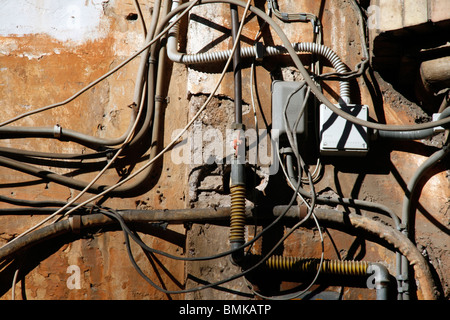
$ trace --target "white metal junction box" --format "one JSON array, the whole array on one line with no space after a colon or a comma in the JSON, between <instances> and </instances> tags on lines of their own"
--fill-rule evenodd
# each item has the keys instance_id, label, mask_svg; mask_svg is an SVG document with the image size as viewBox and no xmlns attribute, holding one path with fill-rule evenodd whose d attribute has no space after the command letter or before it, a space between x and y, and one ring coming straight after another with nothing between
<instances>
[{"instance_id":1,"label":"white metal junction box","mask_svg":"<svg viewBox=\"0 0 450 320\"><path fill-rule=\"evenodd\" d=\"M321 103L320 108L319 132L320 146L320 154L325 155L354 156L361 156L366 154L368 150L368 138L367 127L355 124L337 115L325 105ZM341 105L337 104L336 106L342 110L362 120L368 121L368 105L348 104Z\"/></svg>"}]
</instances>

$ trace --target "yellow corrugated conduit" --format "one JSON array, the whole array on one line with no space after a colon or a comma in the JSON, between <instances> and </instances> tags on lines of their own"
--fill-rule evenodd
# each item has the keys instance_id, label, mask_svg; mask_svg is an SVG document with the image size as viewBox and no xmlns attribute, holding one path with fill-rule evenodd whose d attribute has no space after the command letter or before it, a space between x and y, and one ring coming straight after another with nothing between
<instances>
[{"instance_id":1,"label":"yellow corrugated conduit","mask_svg":"<svg viewBox=\"0 0 450 320\"><path fill-rule=\"evenodd\" d=\"M245 196L246 190L245 185L235 185L231 186L230 185L231 197L230 232L229 239L231 243L238 242L241 246L245 241L245 231L246 219Z\"/></svg>"},{"instance_id":2,"label":"yellow corrugated conduit","mask_svg":"<svg viewBox=\"0 0 450 320\"><path fill-rule=\"evenodd\" d=\"M266 267L271 270L291 272L315 272L318 270L320 263L320 259L314 258L289 257L281 256L271 256L265 263ZM322 273L338 275L362 276L367 275L367 271L369 263L362 261L338 260L330 260L324 259L322 265L320 272Z\"/></svg>"}]
</instances>

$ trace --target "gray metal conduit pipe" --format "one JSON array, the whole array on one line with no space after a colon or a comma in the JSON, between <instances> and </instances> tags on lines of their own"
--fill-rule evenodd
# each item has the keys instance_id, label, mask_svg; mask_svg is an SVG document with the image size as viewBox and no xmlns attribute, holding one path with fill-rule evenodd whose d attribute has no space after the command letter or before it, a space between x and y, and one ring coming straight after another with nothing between
<instances>
[{"instance_id":1,"label":"gray metal conduit pipe","mask_svg":"<svg viewBox=\"0 0 450 320\"><path fill-rule=\"evenodd\" d=\"M245 159L241 159L243 153L241 149L244 144L239 147L239 143L236 147L237 155L234 154L231 165L230 190L231 205L230 220L230 232L229 236L230 246L232 250L242 247L245 242ZM233 57L234 89L235 120L232 125L232 129L239 130L243 130L244 126L242 122L242 90L241 57L239 53L240 49L240 41L238 41L239 19L237 5L230 5L230 9L232 29L232 35L233 43L237 42ZM231 256L232 262L237 264L245 257L243 248L239 250L235 250Z\"/></svg>"},{"instance_id":2,"label":"gray metal conduit pipe","mask_svg":"<svg viewBox=\"0 0 450 320\"><path fill-rule=\"evenodd\" d=\"M336 210L316 208L315 212L316 218L324 225L356 236L362 233L367 236L373 241L389 247L393 247L405 255L410 263L414 268L420 290L424 300L438 300L439 294L427 262L417 248L403 233L380 222L361 215L343 213ZM31 248L35 245L69 233L80 234L82 230L116 224L114 220L102 214L88 214L90 215L74 216L38 229L0 248L0 261L11 259L24 250ZM202 209L190 208L188 209L162 210L118 210L126 223L138 223L163 222L180 224L185 223L214 223L227 225L231 208L208 208ZM291 219L297 221L306 215L308 210L303 207L292 207L286 211L286 206L277 206L272 210L270 219L285 212L284 218ZM263 217L253 218L253 208L246 208L246 218L249 223L261 222ZM380 283L382 278L379 278Z\"/></svg>"},{"instance_id":3,"label":"gray metal conduit pipe","mask_svg":"<svg viewBox=\"0 0 450 320\"><path fill-rule=\"evenodd\" d=\"M377 294L377 300L388 300L389 292L389 285L390 281L389 276L390 275L387 269L383 264L379 263L370 263L367 269L367 275L373 275L374 279L374 284Z\"/></svg>"},{"instance_id":4,"label":"gray metal conduit pipe","mask_svg":"<svg viewBox=\"0 0 450 320\"><path fill-rule=\"evenodd\" d=\"M450 151L450 145L446 144L442 149L437 151L426 160L416 171L407 186L406 192L404 196L402 211L402 227L401 231L409 238L411 238L410 228L411 230L411 200L417 185L426 172L440 161L449 155ZM397 272L401 289L400 295L403 300L409 300L409 265L406 257L402 256L400 261L397 265Z\"/></svg>"},{"instance_id":5,"label":"gray metal conduit pipe","mask_svg":"<svg viewBox=\"0 0 450 320\"><path fill-rule=\"evenodd\" d=\"M405 140L417 140L424 139L428 138L441 131L439 128L430 128L426 129L412 131L394 131L378 130L378 137L388 139ZM446 108L439 115L437 120L441 120L445 118L450 117L450 108Z\"/></svg>"},{"instance_id":6,"label":"gray metal conduit pipe","mask_svg":"<svg viewBox=\"0 0 450 320\"><path fill-rule=\"evenodd\" d=\"M0 136L3 138L52 138L64 141L71 141L76 142L94 149L122 144L129 133L137 116L137 108L133 108L132 114L129 125L125 133L121 137L109 139L105 139L91 136L69 129L63 128L56 124L53 128L45 127L0 127ZM146 73L151 77L155 77L149 70L148 62L151 55L151 49L147 48L141 55L140 65L137 72L135 89L133 101L138 104L142 97L144 85L150 86L154 81L146 81ZM22 150L7 148L2 148L5 152L13 154L26 155L33 157L56 158L60 158L85 157L81 154L76 154L70 155ZM141 143L142 138L147 134L153 118L153 100L148 105L141 131L138 132L128 145L133 146ZM157 29L161 4L160 0L156 0L154 6L154 10L149 29L146 38L146 43L151 41L156 29ZM91 156L95 157L96 153Z\"/></svg>"},{"instance_id":7,"label":"gray metal conduit pipe","mask_svg":"<svg viewBox=\"0 0 450 320\"><path fill-rule=\"evenodd\" d=\"M214 52L209 52L190 54L178 52L178 42L179 28L177 23L169 33L167 41L167 54L170 60L174 62L190 65L223 62L227 60L231 54L231 50L226 50ZM300 52L306 52L320 55L329 61L335 70L339 73L347 72L347 68L336 53L329 48L323 45L311 42L304 43L293 43L291 44L295 51ZM241 58L251 58L262 55L267 57L281 55L289 52L284 46L268 46L261 48L260 43L252 47L240 47L240 54ZM340 95L342 100L347 103L350 103L350 85L348 81L340 81ZM180 1L173 1L173 9L178 7Z\"/></svg>"},{"instance_id":8,"label":"gray metal conduit pipe","mask_svg":"<svg viewBox=\"0 0 450 320\"><path fill-rule=\"evenodd\" d=\"M353 116L342 110L333 103L321 92L320 88L316 85L301 61L284 32L265 12L254 6L250 6L249 10L262 19L272 28L279 37L284 47L291 58L294 64L303 76L305 81L311 89L311 92L324 104L332 111L338 115L351 122L371 129L393 131L407 131L424 129L444 125L450 124L450 118L441 119L441 120L413 125L393 125L361 120L355 116ZM220 3L235 4L242 7L246 7L246 4L239 0L203 0L197 4L209 4ZM178 14L192 4L192 1L181 5L167 15L169 19Z\"/></svg>"},{"instance_id":9,"label":"gray metal conduit pipe","mask_svg":"<svg viewBox=\"0 0 450 320\"><path fill-rule=\"evenodd\" d=\"M369 288L376 289L377 295L377 300L389 300L390 275L388 270L383 264L371 262L350 260L334 260L324 259L321 265L321 259L317 258L309 258L286 256L281 256L273 255L265 261L263 268L272 271L295 273L315 273L320 269L320 274L325 274L343 276L356 276L360 277L369 276L366 283ZM248 255L248 263L252 264L261 259L261 256Z\"/></svg>"}]
</instances>

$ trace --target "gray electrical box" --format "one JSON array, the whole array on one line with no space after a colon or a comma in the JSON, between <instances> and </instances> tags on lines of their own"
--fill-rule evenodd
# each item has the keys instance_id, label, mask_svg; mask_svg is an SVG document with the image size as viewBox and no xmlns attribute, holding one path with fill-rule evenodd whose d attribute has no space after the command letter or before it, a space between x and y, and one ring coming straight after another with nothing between
<instances>
[{"instance_id":1,"label":"gray electrical box","mask_svg":"<svg viewBox=\"0 0 450 320\"><path fill-rule=\"evenodd\" d=\"M302 83L293 81L285 81L277 80L272 82L272 139L279 141L281 145L287 139L284 112L285 109L290 129L294 131L294 126L304 101L306 90L306 85L302 87ZM295 132L299 141L304 140L307 132L307 107L305 106L304 112L298 123L297 127L295 128Z\"/></svg>"},{"instance_id":2,"label":"gray electrical box","mask_svg":"<svg viewBox=\"0 0 450 320\"><path fill-rule=\"evenodd\" d=\"M353 123L339 116L332 111L326 106L326 105L322 104L320 106L319 134L320 142L320 154L325 155L361 156L366 154L368 150L368 137L367 128ZM340 109L362 120L368 121L368 106L364 105L350 104L344 105L335 105Z\"/></svg>"}]
</instances>

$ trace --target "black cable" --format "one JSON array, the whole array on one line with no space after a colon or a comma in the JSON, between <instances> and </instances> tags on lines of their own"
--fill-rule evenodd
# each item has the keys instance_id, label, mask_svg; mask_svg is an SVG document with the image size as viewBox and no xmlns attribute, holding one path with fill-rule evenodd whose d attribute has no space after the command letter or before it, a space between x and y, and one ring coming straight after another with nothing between
<instances>
[{"instance_id":1,"label":"black cable","mask_svg":"<svg viewBox=\"0 0 450 320\"><path fill-rule=\"evenodd\" d=\"M167 290L159 286L155 283L144 273L135 260L131 250L129 239L130 237L139 244L142 248L151 252L161 254L167 257L173 258L177 260L193 261L198 260L205 260L216 259L228 255L253 243L260 237L285 215L296 199L296 192L293 196L284 212L267 227L260 232L259 235L245 244L232 250L227 251L221 254L200 258L187 258L177 257L162 251L150 248L144 243L129 229L121 216L113 210L102 211L102 213L117 220L120 224L124 233L125 243L130 260L137 272L150 284L156 289L166 294L180 294L194 292L223 284L239 278L249 273L257 268L267 260L282 242L281 240L259 261L247 269L235 275L222 280L199 287L181 290ZM283 242L285 238L292 233L294 229L293 229L282 238Z\"/></svg>"},{"instance_id":2,"label":"black cable","mask_svg":"<svg viewBox=\"0 0 450 320\"><path fill-rule=\"evenodd\" d=\"M275 219L252 239L238 247L224 252L209 256L201 257L185 257L175 256L165 252L152 248L148 246L142 241L134 235L118 212L113 209L107 208L109 209L103 208L102 213L117 220L120 224L123 230L138 244L144 249L153 253L159 254L166 257L176 260L189 261L200 261L211 260L223 257L229 255L250 245L254 243L273 227L286 215L290 208L295 202L299 185L298 186L293 195L289 203L281 214Z\"/></svg>"}]
</instances>

